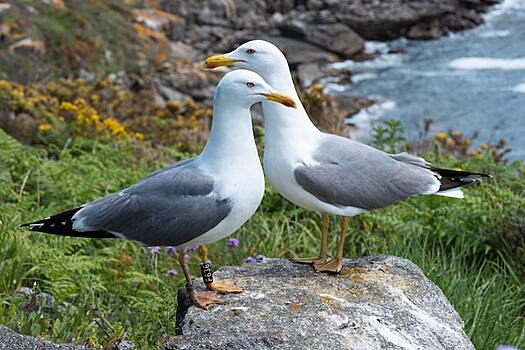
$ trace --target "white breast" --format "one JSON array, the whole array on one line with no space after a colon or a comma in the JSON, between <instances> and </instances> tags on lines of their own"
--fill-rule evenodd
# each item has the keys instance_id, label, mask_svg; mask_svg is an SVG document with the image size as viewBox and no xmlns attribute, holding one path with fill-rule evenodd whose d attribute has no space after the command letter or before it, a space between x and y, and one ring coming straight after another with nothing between
<instances>
[{"instance_id":1,"label":"white breast","mask_svg":"<svg viewBox=\"0 0 525 350\"><path fill-rule=\"evenodd\" d=\"M231 234L241 227L256 211L262 200L264 193L264 177L262 168L258 157L245 157L230 162L227 167L220 170L219 172L209 173L217 182L213 192L223 198L229 198L233 207L227 217L216 226L206 233L184 244L181 248L202 244L208 244L219 240Z\"/></svg>"}]
</instances>

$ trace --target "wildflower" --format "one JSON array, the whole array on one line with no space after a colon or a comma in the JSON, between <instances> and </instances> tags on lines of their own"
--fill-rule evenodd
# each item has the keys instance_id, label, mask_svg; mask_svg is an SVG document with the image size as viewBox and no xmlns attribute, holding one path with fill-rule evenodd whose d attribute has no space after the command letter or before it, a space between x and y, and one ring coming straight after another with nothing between
<instances>
[{"instance_id":1,"label":"wildflower","mask_svg":"<svg viewBox=\"0 0 525 350\"><path fill-rule=\"evenodd\" d=\"M445 132L441 132L435 135L436 140L440 141L441 142L445 141L447 138L447 134Z\"/></svg>"},{"instance_id":2,"label":"wildflower","mask_svg":"<svg viewBox=\"0 0 525 350\"><path fill-rule=\"evenodd\" d=\"M266 258L264 255L257 255L257 257L255 258L258 263L260 263L265 262Z\"/></svg>"},{"instance_id":3,"label":"wildflower","mask_svg":"<svg viewBox=\"0 0 525 350\"><path fill-rule=\"evenodd\" d=\"M168 103L167 101L166 107L171 110L175 111L180 110L182 106L180 102L174 101L169 101Z\"/></svg>"},{"instance_id":4,"label":"wildflower","mask_svg":"<svg viewBox=\"0 0 525 350\"><path fill-rule=\"evenodd\" d=\"M44 132L48 131L52 128L51 124L47 123L43 123L38 126L38 130L42 132Z\"/></svg>"},{"instance_id":5,"label":"wildflower","mask_svg":"<svg viewBox=\"0 0 525 350\"><path fill-rule=\"evenodd\" d=\"M192 108L195 107L195 103L193 99L189 98L188 100L187 98L186 105L188 108Z\"/></svg>"},{"instance_id":6,"label":"wildflower","mask_svg":"<svg viewBox=\"0 0 525 350\"><path fill-rule=\"evenodd\" d=\"M234 248L238 247L239 243L240 243L238 239L234 238L230 238L227 243L229 247Z\"/></svg>"},{"instance_id":7,"label":"wildflower","mask_svg":"<svg viewBox=\"0 0 525 350\"><path fill-rule=\"evenodd\" d=\"M193 253L195 253L196 252L198 247L195 245L191 247L192 254Z\"/></svg>"},{"instance_id":8,"label":"wildflower","mask_svg":"<svg viewBox=\"0 0 525 350\"><path fill-rule=\"evenodd\" d=\"M160 247L158 246L153 246L151 247L147 247L146 250L147 255L155 255L159 253L160 251Z\"/></svg>"},{"instance_id":9,"label":"wildflower","mask_svg":"<svg viewBox=\"0 0 525 350\"><path fill-rule=\"evenodd\" d=\"M498 345L496 348L496 350L518 350L517 348L512 346L506 345Z\"/></svg>"},{"instance_id":10,"label":"wildflower","mask_svg":"<svg viewBox=\"0 0 525 350\"><path fill-rule=\"evenodd\" d=\"M167 272L169 275L176 276L178 275L178 273L176 269L171 269L167 270Z\"/></svg>"},{"instance_id":11,"label":"wildflower","mask_svg":"<svg viewBox=\"0 0 525 350\"><path fill-rule=\"evenodd\" d=\"M449 138L446 141L446 146L451 148L455 146L456 144L456 143L453 139Z\"/></svg>"},{"instance_id":12,"label":"wildflower","mask_svg":"<svg viewBox=\"0 0 525 350\"><path fill-rule=\"evenodd\" d=\"M255 263L256 261L256 259L250 256L249 256L245 258L245 263Z\"/></svg>"},{"instance_id":13,"label":"wildflower","mask_svg":"<svg viewBox=\"0 0 525 350\"><path fill-rule=\"evenodd\" d=\"M135 139L136 139L140 141L144 139L144 134L139 132L136 132L135 135Z\"/></svg>"},{"instance_id":14,"label":"wildflower","mask_svg":"<svg viewBox=\"0 0 525 350\"><path fill-rule=\"evenodd\" d=\"M187 254L185 254L184 257L184 261L187 262L190 260L191 256Z\"/></svg>"},{"instance_id":15,"label":"wildflower","mask_svg":"<svg viewBox=\"0 0 525 350\"><path fill-rule=\"evenodd\" d=\"M167 254L170 256L175 256L176 254L176 248L172 246L167 246L165 249Z\"/></svg>"},{"instance_id":16,"label":"wildflower","mask_svg":"<svg viewBox=\"0 0 525 350\"><path fill-rule=\"evenodd\" d=\"M60 109L68 111L73 110L77 110L77 107L71 103L65 101L60 104Z\"/></svg>"}]
</instances>

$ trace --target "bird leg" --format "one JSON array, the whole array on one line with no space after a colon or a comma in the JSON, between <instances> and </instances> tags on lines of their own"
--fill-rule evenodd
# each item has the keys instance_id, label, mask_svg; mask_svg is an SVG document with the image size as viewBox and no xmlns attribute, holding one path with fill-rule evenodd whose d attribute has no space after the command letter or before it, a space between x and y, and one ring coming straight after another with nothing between
<instances>
[{"instance_id":1,"label":"bird leg","mask_svg":"<svg viewBox=\"0 0 525 350\"><path fill-rule=\"evenodd\" d=\"M319 256L314 258L292 258L291 261L297 263L309 264L313 264L314 266L321 265L327 262L328 259L327 244L329 225L329 217L327 213L322 213L321 241L321 247Z\"/></svg>"},{"instance_id":2,"label":"bird leg","mask_svg":"<svg viewBox=\"0 0 525 350\"><path fill-rule=\"evenodd\" d=\"M341 271L343 264L343 257L345 241L347 229L348 229L349 219L348 217L343 216L341 221L340 228L341 232L340 233L340 239L337 253L336 257L330 260L324 264L315 266L315 272L327 272L338 273Z\"/></svg>"},{"instance_id":3,"label":"bird leg","mask_svg":"<svg viewBox=\"0 0 525 350\"><path fill-rule=\"evenodd\" d=\"M192 282L188 266L183 253L179 253L178 258L180 264L184 274L186 281L186 289L188 294L189 294L194 305L205 310L206 310L208 305L215 304L224 304L225 302L217 298L215 293L211 291L197 292L193 289Z\"/></svg>"},{"instance_id":4,"label":"bird leg","mask_svg":"<svg viewBox=\"0 0 525 350\"><path fill-rule=\"evenodd\" d=\"M208 290L215 291L223 294L228 293L241 293L243 290L235 285L235 282L230 280L218 281L213 281L213 275L211 269L211 264L208 259L207 252L207 247L201 244L198 248L198 252L202 261L201 266L201 271L203 280Z\"/></svg>"}]
</instances>

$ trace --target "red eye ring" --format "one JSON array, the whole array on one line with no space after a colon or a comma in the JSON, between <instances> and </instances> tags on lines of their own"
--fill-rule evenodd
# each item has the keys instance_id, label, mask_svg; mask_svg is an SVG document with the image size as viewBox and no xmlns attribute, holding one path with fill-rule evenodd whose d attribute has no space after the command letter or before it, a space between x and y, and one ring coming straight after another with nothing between
<instances>
[{"instance_id":1,"label":"red eye ring","mask_svg":"<svg viewBox=\"0 0 525 350\"><path fill-rule=\"evenodd\" d=\"M255 50L250 48L251 49L247 49L246 52L246 53L251 55L255 53L256 51Z\"/></svg>"},{"instance_id":2,"label":"red eye ring","mask_svg":"<svg viewBox=\"0 0 525 350\"><path fill-rule=\"evenodd\" d=\"M247 87L252 88L256 85L252 82L247 82L246 85Z\"/></svg>"}]
</instances>

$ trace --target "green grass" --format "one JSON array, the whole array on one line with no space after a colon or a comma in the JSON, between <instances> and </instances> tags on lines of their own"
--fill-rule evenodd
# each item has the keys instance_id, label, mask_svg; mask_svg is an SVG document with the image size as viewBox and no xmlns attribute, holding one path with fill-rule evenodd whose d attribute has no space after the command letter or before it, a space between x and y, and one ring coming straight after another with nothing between
<instances>
[{"instance_id":1,"label":"green grass","mask_svg":"<svg viewBox=\"0 0 525 350\"><path fill-rule=\"evenodd\" d=\"M57 212L121 189L160 166L137 161L128 148L103 145L85 147L74 141L67 149L44 150L21 145L0 131L0 323L21 332L61 342L89 343L95 347L109 347L114 340L124 337L135 342L140 349L162 348L164 339L175 334L176 291L182 280L182 276L173 277L165 272L177 266L176 261L164 253L148 258L143 247L124 240L88 240L29 233L16 227L21 223ZM347 250L350 257L368 254L393 254L413 260L441 288L464 320L466 329L477 349L492 349L502 343L525 347L524 239L525 195L525 168L520 164L498 165L485 158L473 158L461 163L462 167L490 172L496 177L480 186L466 189L466 199L459 200L437 197L417 197L389 208L362 215L351 220L351 229ZM229 248L224 240L210 246L210 255L215 268L227 264L240 264L246 256L264 255L274 257L316 255L319 235L319 214L298 209L269 188L261 207L254 217L233 236L241 241L239 248ZM57 312L49 313L14 294L23 285L50 293L57 299ZM338 219L332 218L330 249L335 250ZM458 161L446 157L432 160L444 166L459 166ZM198 275L198 259L191 257L190 262L193 274Z\"/></svg>"},{"instance_id":2,"label":"green grass","mask_svg":"<svg viewBox=\"0 0 525 350\"><path fill-rule=\"evenodd\" d=\"M41 0L8 0L12 7L4 14L4 22L9 25L14 34L0 44L0 77L21 82L47 81L56 76L67 76L83 68L97 75L104 76L110 73L124 70L133 72L139 68L137 64L140 52L148 58L151 54L149 48L136 36L132 21L131 7L118 0L69 0L65 2L66 10L60 10ZM40 56L36 54L11 54L7 48L21 38L29 38L42 41L45 46L45 53Z\"/></svg>"}]
</instances>

